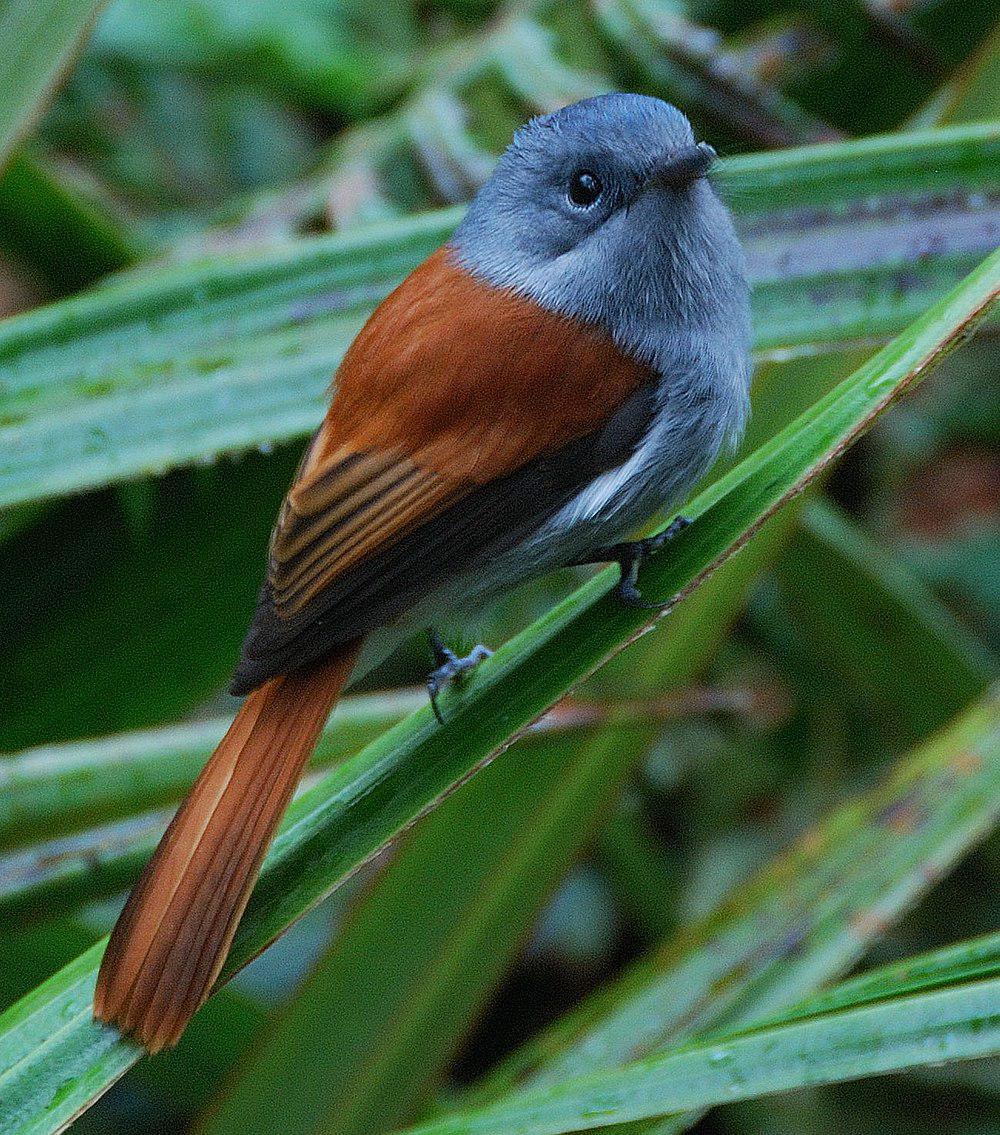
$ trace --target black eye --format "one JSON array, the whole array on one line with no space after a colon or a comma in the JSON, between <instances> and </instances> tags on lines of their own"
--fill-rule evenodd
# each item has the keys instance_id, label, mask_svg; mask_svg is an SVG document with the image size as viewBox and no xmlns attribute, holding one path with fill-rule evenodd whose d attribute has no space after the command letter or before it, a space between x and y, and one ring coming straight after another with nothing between
<instances>
[{"instance_id":1,"label":"black eye","mask_svg":"<svg viewBox=\"0 0 1000 1135\"><path fill-rule=\"evenodd\" d=\"M568 192L569 199L573 205L582 208L589 208L598 200L602 192L602 185L598 177L593 173L587 170L580 170L573 174L570 180Z\"/></svg>"}]
</instances>

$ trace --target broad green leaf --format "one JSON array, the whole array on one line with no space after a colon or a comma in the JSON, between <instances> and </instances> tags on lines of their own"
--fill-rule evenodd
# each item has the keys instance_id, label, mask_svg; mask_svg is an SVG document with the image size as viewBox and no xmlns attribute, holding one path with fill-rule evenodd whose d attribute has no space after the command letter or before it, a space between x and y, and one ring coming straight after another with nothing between
<instances>
[{"instance_id":1,"label":"broad green leaf","mask_svg":"<svg viewBox=\"0 0 1000 1135\"><path fill-rule=\"evenodd\" d=\"M939 727L986 687L997 674L997 662L929 591L922 582L866 536L832 505L817 503L804 511L803 521L776 573L792 618L823 662L882 716L890 714L901 738L909 743Z\"/></svg>"},{"instance_id":2,"label":"broad green leaf","mask_svg":"<svg viewBox=\"0 0 1000 1135\"><path fill-rule=\"evenodd\" d=\"M909 980L896 969L876 972L770 1023L737 1033L712 1036L606 1072L566 1080L504 1100L481 1111L450 1116L409 1131L423 1135L556 1135L672 1116L677 1113L788 1090L1000 1053L1000 936L985 943L951 948L943 959L914 959L914 967L935 971L934 985L911 994ZM975 952L979 980L970 980L955 954Z\"/></svg>"},{"instance_id":3,"label":"broad green leaf","mask_svg":"<svg viewBox=\"0 0 1000 1135\"><path fill-rule=\"evenodd\" d=\"M375 228L361 236L317 238L262 255L221 257L205 263L127 277L95 293L43 308L0 325L0 372L4 387L0 482L7 481L9 496L0 487L0 504L11 504L85 486L150 474L229 450L261 446L306 433L317 424L330 376L371 306L441 241L456 221L452 212ZM75 471L59 472L38 447L58 446Z\"/></svg>"},{"instance_id":4,"label":"broad green leaf","mask_svg":"<svg viewBox=\"0 0 1000 1135\"><path fill-rule=\"evenodd\" d=\"M600 730L528 745L523 741L449 798L416 829L366 895L294 1001L248 1058L203 1127L213 1135L255 1128L259 1135L316 1132L356 1135L392 1129L411 1118L528 933L542 905L620 791L623 782L661 727L630 719L623 708ZM626 692L631 702L681 685L705 667L764 564L782 547L795 514L789 510L774 518L743 555L729 561L674 614L658 635L648 636L601 672L601 691ZM299 1086L297 1094L280 1112L265 1105L291 1076Z\"/></svg>"},{"instance_id":5,"label":"broad green leaf","mask_svg":"<svg viewBox=\"0 0 1000 1135\"><path fill-rule=\"evenodd\" d=\"M0 169L5 165L14 147L31 127L43 109L50 94L86 36L104 0L0 0L0 43L4 44L4 66L0 76Z\"/></svg>"},{"instance_id":6,"label":"broad green leaf","mask_svg":"<svg viewBox=\"0 0 1000 1135\"><path fill-rule=\"evenodd\" d=\"M356 235L303 239L284 248L127 278L96 292L0 324L0 507L138 476L307 433L321 417L324 390L349 342L376 301L449 234L460 213L450 210L369 227ZM764 351L784 351L891 335L957 282L994 244L1000 127L992 124L730 159L720 165L720 184L741 217L753 277L757 347Z\"/></svg>"},{"instance_id":7,"label":"broad green leaf","mask_svg":"<svg viewBox=\"0 0 1000 1135\"><path fill-rule=\"evenodd\" d=\"M616 1067L661 1051L701 1031L740 1028L770 1018L852 965L901 915L973 845L991 831L1000 813L1000 700L994 695L971 707L943 731L894 766L877 787L841 805L786 852L739 887L708 917L683 929L656 951L522 1048L467 1097L465 1108L500 1101L518 1086L531 1090ZM662 1133L684 1131L698 1116L686 1115L655 1129Z\"/></svg>"},{"instance_id":8,"label":"broad green leaf","mask_svg":"<svg viewBox=\"0 0 1000 1135\"><path fill-rule=\"evenodd\" d=\"M255 956L289 925L454 785L470 775L566 691L647 626L648 613L623 606L613 593L617 571L609 568L495 653L466 684L442 700L447 723L440 728L425 707L327 776L294 804L270 853L234 943L224 977ZM889 404L971 329L1000 293L1000 255L990 256L958 287L791 426L691 503L692 522L670 545L669 554L650 557L640 583L652 601L685 594L747 540L761 523L826 468ZM137 1047L91 1019L90 1006L102 946L98 944L0 1017L0 1109L7 1126L18 1132L55 1130L105 1091L141 1055Z\"/></svg>"}]
</instances>

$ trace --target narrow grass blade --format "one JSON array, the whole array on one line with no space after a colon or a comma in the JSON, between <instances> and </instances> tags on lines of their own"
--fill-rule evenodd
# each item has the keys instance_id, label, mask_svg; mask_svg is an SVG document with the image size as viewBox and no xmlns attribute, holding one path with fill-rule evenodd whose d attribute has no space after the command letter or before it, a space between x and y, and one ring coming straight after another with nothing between
<instances>
[{"instance_id":1,"label":"narrow grass blade","mask_svg":"<svg viewBox=\"0 0 1000 1135\"><path fill-rule=\"evenodd\" d=\"M344 351L373 305L450 233L458 214L448 211L368 229L362 236L314 238L268 254L219 257L207 262L126 277L92 294L57 303L0 324L0 373L5 381L0 436L0 506L165 470L224 452L262 446L310 432L321 416L325 391Z\"/></svg>"},{"instance_id":2,"label":"narrow grass blade","mask_svg":"<svg viewBox=\"0 0 1000 1135\"><path fill-rule=\"evenodd\" d=\"M846 1008L875 1003L892 997L940 989L963 982L995 977L1000 969L1000 932L954 944L865 972L837 984L834 988L817 993L804 999L785 1012L755 1023L756 1030Z\"/></svg>"},{"instance_id":3,"label":"narrow grass blade","mask_svg":"<svg viewBox=\"0 0 1000 1135\"><path fill-rule=\"evenodd\" d=\"M814 1005L786 1020L738 1034L713 1037L605 1072L569 1080L501 1102L481 1112L451 1116L410 1131L424 1135L556 1135L666 1117L681 1112L819 1084L830 1083L1000 1053L1000 944L995 938L989 951L981 951L979 961L983 978L964 981L962 969L937 973L941 987L907 995L888 974L871 974L867 980L882 987L882 994L873 1000L868 990L832 990L829 1009ZM914 964L934 967L935 962L922 959Z\"/></svg>"},{"instance_id":4,"label":"narrow grass blade","mask_svg":"<svg viewBox=\"0 0 1000 1135\"><path fill-rule=\"evenodd\" d=\"M417 712L299 798L275 842L236 938L224 977L244 964L449 789L469 776L559 697L647 627L648 614L623 606L614 595L615 570L606 570L500 650L467 683L444 699L445 725L438 727L429 708ZM765 520L826 468L887 406L969 331L1000 293L1000 255L989 257L954 291L792 425L691 503L692 523L670 544L669 553L651 557L640 582L650 601L684 595L750 538ZM90 1003L101 947L97 946L0 1017L0 1110L0 1117L13 1132L54 1130L80 1112L140 1056L135 1046L91 1020Z\"/></svg>"},{"instance_id":5,"label":"narrow grass blade","mask_svg":"<svg viewBox=\"0 0 1000 1135\"><path fill-rule=\"evenodd\" d=\"M697 924L690 926L515 1054L465 1099L465 1108L501 1099L519 1086L529 1090L610 1069L663 1050L699 1032L733 1029L772 1018L847 968L974 844L991 831L1000 815L1000 698L995 694L970 708L945 730L895 765L878 787L845 803ZM659 1133L685 1130L698 1116L687 1115L655 1128Z\"/></svg>"},{"instance_id":6,"label":"narrow grass blade","mask_svg":"<svg viewBox=\"0 0 1000 1135\"><path fill-rule=\"evenodd\" d=\"M0 426L0 507L50 497L300 436L314 427L322 414L323 394L343 353L369 311L403 275L449 235L461 212L449 210L373 226L356 235L302 239L285 248L130 277L92 294L50 306L0 324L0 374L3 380ZM753 276L757 349L780 352L893 334L959 281L996 243L1000 195L1000 125L989 124L731 159L720 164L719 185L738 213Z\"/></svg>"},{"instance_id":7,"label":"narrow grass blade","mask_svg":"<svg viewBox=\"0 0 1000 1135\"><path fill-rule=\"evenodd\" d=\"M0 5L0 43L4 44L5 62L0 78L0 169L4 166L16 144L32 126L44 107L48 97L88 32L104 0L1 0Z\"/></svg>"}]
</instances>

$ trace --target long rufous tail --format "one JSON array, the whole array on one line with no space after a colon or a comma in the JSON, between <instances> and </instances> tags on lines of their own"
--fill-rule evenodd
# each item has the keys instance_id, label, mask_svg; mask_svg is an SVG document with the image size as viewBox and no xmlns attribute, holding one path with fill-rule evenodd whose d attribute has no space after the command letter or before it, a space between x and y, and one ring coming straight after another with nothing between
<instances>
[{"instance_id":1,"label":"long rufous tail","mask_svg":"<svg viewBox=\"0 0 1000 1135\"><path fill-rule=\"evenodd\" d=\"M328 715L349 678L360 644L355 641L305 672L272 679L249 695L181 806L128 901L114 929L102 961L94 1001L95 1016L136 1037L151 1053L176 1043L193 1014L205 1002L222 967L264 857Z\"/></svg>"}]
</instances>

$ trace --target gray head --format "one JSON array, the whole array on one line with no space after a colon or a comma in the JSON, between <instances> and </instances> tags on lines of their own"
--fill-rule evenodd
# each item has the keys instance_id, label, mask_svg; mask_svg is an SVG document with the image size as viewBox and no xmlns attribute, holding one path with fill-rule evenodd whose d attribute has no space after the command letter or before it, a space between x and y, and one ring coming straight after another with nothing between
<instances>
[{"instance_id":1,"label":"gray head","mask_svg":"<svg viewBox=\"0 0 1000 1135\"><path fill-rule=\"evenodd\" d=\"M725 355L745 398L749 328L748 296L743 257L728 214L705 176L715 155L710 147L696 142L686 116L660 99L632 94L611 94L589 99L531 121L522 127L470 207L451 244L463 268L497 286L514 290L547 308L602 327L627 351L666 375L712 349Z\"/></svg>"}]
</instances>

